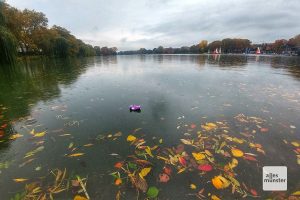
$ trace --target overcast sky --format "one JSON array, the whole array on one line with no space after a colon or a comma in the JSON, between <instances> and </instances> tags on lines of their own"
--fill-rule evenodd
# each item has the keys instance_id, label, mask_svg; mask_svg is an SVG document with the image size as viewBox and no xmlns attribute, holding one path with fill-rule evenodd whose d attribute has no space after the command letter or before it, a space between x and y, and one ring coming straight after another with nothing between
<instances>
[{"instance_id":1,"label":"overcast sky","mask_svg":"<svg viewBox=\"0 0 300 200\"><path fill-rule=\"evenodd\" d=\"M92 45L107 46L116 46L119 50L138 49L142 47L151 49L160 45L167 47L171 47L189 46L197 43L204 38L210 41L226 38L247 38L255 43L260 42L270 42L280 38L290 38L300 33L300 0L207 0L7 0L7 3L20 9L28 8L44 12L49 20L49 25L55 24L66 28L71 31L73 35Z\"/></svg>"}]
</instances>

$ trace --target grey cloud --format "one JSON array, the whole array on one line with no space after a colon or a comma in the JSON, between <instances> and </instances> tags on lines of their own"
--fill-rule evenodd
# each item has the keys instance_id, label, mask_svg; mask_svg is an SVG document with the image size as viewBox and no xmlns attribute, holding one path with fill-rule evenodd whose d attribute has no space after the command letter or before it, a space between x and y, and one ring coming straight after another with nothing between
<instances>
[{"instance_id":1,"label":"grey cloud","mask_svg":"<svg viewBox=\"0 0 300 200\"><path fill-rule=\"evenodd\" d=\"M236 37L247 38L255 42L271 42L278 38L289 38L300 33L300 25L298 21L300 17L300 1L296 0L271 0L267 1L253 0L249 1L229 0L224 1L220 0L204 0L200 1L196 0L187 0L183 1L179 0L127 0L129 1L115 0L108 1L102 0L90 0L86 1L74 0L68 0L64 1L56 0L45 0L41 1L37 0L8 0L9 3L20 8L27 8L39 10L45 13L49 18L50 24L57 24L70 29L72 33L78 37L95 45L106 46L118 46L120 50L135 49L142 47L149 48L153 48L162 45L167 47L171 46L175 47L194 44L198 42L202 39L206 39L210 41L230 37Z\"/></svg>"}]
</instances>

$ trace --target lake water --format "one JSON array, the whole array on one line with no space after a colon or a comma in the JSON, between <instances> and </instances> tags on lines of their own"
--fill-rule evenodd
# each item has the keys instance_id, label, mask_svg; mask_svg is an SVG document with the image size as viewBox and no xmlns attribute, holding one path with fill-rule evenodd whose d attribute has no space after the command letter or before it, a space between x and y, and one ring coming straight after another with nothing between
<instances>
[{"instance_id":1,"label":"lake water","mask_svg":"<svg viewBox=\"0 0 300 200\"><path fill-rule=\"evenodd\" d=\"M53 60L30 60L21 62L16 66L0 70L0 150L0 189L1 199L8 199L25 191L26 184L33 187L26 192L38 187L37 197L46 194L48 199L53 182L55 169L66 170L66 180L62 184L68 189L53 195L54 199L72 199L81 189L76 182L72 185L71 180L76 180L76 174L85 179L87 192L91 199L114 199L120 190L121 199L144 199L148 196L142 192L137 193L126 173L120 168L113 166L120 161L123 168L138 173L145 167L151 167L151 172L144 177L149 187L154 186L159 190L158 199L210 199L212 194L222 199L259 198L280 198L285 199L300 188L300 57L292 57L225 55L214 56L202 55L134 55L128 56L98 57L83 59ZM262 166L283 166L288 167L288 191L279 193L263 192L262 187ZM216 189L211 180L218 175L226 178L230 185L223 189ZM173 171L169 175L170 180L164 180L159 178L164 166ZM109 174L119 170L123 182L119 187L114 184L116 178ZM129 112L128 105L139 104L143 107L141 113ZM197 169L198 165L206 164L212 166L212 170L205 171ZM224 170L234 158L239 162L233 169ZM232 149L240 149L243 155L233 155ZM205 157L198 160L191 153L200 153ZM133 142L126 141L129 134L134 136ZM235 185L228 175L240 183ZM140 165L137 159L144 160L144 165ZM149 161L153 165L145 164L145 159ZM176 157L185 158L179 162ZM158 155L168 160L160 159Z\"/></svg>"}]
</instances>

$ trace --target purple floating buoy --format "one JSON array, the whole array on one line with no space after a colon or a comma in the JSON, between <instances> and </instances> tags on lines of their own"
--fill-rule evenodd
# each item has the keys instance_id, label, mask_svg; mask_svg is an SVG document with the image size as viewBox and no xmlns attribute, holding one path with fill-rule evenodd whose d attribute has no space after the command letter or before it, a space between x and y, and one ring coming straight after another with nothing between
<instances>
[{"instance_id":1,"label":"purple floating buoy","mask_svg":"<svg viewBox=\"0 0 300 200\"><path fill-rule=\"evenodd\" d=\"M129 108L130 112L134 111L135 112L140 112L141 110L141 105L137 105L133 104L134 105L130 105Z\"/></svg>"}]
</instances>

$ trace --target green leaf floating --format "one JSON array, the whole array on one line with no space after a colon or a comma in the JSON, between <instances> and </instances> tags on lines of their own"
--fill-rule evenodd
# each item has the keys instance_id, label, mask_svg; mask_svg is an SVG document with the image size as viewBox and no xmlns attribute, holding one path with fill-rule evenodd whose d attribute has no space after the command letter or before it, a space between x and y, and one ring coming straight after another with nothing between
<instances>
[{"instance_id":1,"label":"green leaf floating","mask_svg":"<svg viewBox=\"0 0 300 200\"><path fill-rule=\"evenodd\" d=\"M150 198L154 198L158 196L159 192L159 190L154 186L151 187L150 186L147 192L147 196Z\"/></svg>"},{"instance_id":2,"label":"green leaf floating","mask_svg":"<svg viewBox=\"0 0 300 200\"><path fill-rule=\"evenodd\" d=\"M129 168L136 170L137 169L137 165L133 163L129 162L128 165Z\"/></svg>"}]
</instances>

